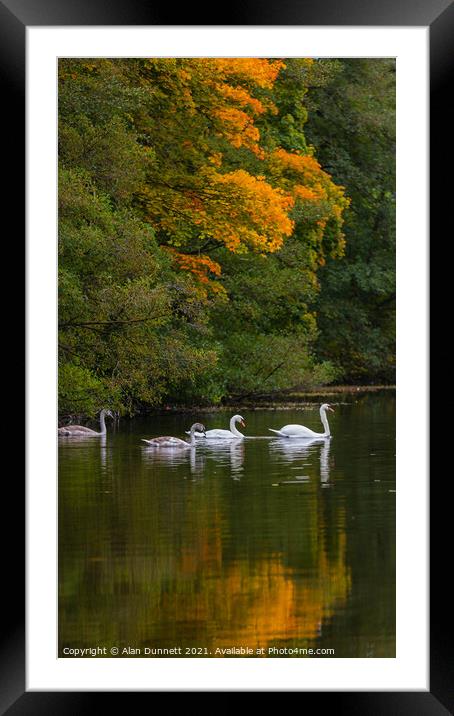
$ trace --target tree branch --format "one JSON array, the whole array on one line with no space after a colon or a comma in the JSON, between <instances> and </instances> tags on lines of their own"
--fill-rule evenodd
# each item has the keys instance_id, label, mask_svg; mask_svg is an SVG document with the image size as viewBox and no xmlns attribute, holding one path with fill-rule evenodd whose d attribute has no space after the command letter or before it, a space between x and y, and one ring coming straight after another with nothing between
<instances>
[{"instance_id":1,"label":"tree branch","mask_svg":"<svg viewBox=\"0 0 454 716\"><path fill-rule=\"evenodd\" d=\"M89 328L93 326L110 326L123 325L137 323L141 323L154 320L165 317L168 314L160 314L162 315L155 316L131 319L117 320L95 321L77 322L67 322L59 324L59 328L76 327Z\"/></svg>"},{"instance_id":2,"label":"tree branch","mask_svg":"<svg viewBox=\"0 0 454 716\"><path fill-rule=\"evenodd\" d=\"M262 385L278 370L285 364L285 361L282 361L281 363L276 366L264 377L262 381ZM253 396L254 395L258 395L258 394L254 392L250 392L248 393L244 393L237 396L239 400L240 399L247 397Z\"/></svg>"}]
</instances>

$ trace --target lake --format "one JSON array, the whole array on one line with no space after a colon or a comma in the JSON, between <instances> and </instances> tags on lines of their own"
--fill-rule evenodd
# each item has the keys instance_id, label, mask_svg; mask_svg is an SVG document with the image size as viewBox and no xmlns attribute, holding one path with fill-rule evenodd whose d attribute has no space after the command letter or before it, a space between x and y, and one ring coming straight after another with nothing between
<instances>
[{"instance_id":1,"label":"lake","mask_svg":"<svg viewBox=\"0 0 454 716\"><path fill-rule=\"evenodd\" d=\"M275 437L267 430L296 422L322 432L318 403L285 410L233 409L227 412L168 413L107 424L106 438L59 438L59 656L89 655L75 650L99 647L100 656L112 656L110 648L118 648L119 656L244 657L395 657L395 394L390 391L363 395L343 395L334 399L335 413L327 413L333 438L313 442ZM166 434L183 437L193 421L200 420L208 428L228 428L230 415L240 411L246 422L245 439L212 444L202 439L195 449L161 451L146 447L140 439Z\"/></svg>"}]
</instances>

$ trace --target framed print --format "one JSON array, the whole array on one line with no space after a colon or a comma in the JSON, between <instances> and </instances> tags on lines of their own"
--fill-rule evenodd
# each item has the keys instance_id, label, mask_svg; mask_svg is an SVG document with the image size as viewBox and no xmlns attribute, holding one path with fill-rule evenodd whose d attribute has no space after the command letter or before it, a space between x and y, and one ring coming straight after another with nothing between
<instances>
[{"instance_id":1,"label":"framed print","mask_svg":"<svg viewBox=\"0 0 454 716\"><path fill-rule=\"evenodd\" d=\"M446 614L432 557L429 627L428 334L428 192L429 70L432 125L431 164L448 151L440 145L449 120L444 109L452 62L449 53L454 14L448 2L416 9L399 2L392 8L337 6L328 2L320 6L250 7L220 21L179 16L181 24L168 24L168 10L131 3L49 6L2 1L2 71L16 123L6 129L14 155L8 165L18 174L26 126L26 284L27 331L26 610L10 620L2 642L2 713L35 713L41 709L89 710L100 697L87 692L300 691L306 697L334 697L343 712L447 713L453 704L445 641ZM431 489L431 556L443 543L447 504ZM11 563L11 614L24 604L17 549ZM446 184L433 172L432 215L446 207ZM8 187L8 204L21 211L20 178ZM14 502L20 515L24 496L18 484Z\"/></svg>"}]
</instances>

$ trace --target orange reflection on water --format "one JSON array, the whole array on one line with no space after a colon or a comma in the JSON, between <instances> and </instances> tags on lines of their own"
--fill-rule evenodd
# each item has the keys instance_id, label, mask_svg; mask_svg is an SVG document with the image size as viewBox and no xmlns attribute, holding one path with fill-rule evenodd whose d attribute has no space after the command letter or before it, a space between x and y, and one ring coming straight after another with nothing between
<instances>
[{"instance_id":1,"label":"orange reflection on water","mask_svg":"<svg viewBox=\"0 0 454 716\"><path fill-rule=\"evenodd\" d=\"M306 576L284 565L283 554L274 553L265 558L253 561L242 559L223 567L220 535L218 530L210 529L200 541L197 550L184 549L178 574L187 578L187 589L165 596L161 602L161 608L167 619L180 619L201 626L210 643L210 648L224 648L242 646L255 649L290 640L315 640L321 634L323 623L346 603L351 584L350 572L345 559L346 538L344 534L340 535L336 559L329 559L323 546L318 552L318 564Z\"/></svg>"}]
</instances>

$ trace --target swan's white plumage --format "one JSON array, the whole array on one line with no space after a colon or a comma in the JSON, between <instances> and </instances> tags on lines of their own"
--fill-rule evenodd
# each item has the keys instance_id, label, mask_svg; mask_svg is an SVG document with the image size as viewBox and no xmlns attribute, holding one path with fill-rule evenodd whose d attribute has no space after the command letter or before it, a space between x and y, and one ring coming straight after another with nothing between
<instances>
[{"instance_id":1,"label":"swan's white plumage","mask_svg":"<svg viewBox=\"0 0 454 716\"><path fill-rule=\"evenodd\" d=\"M315 432L303 426L296 424L294 425L285 425L282 429L278 430L270 429L269 430L281 436L286 437L305 437L310 438L319 437L322 435Z\"/></svg>"},{"instance_id":2,"label":"swan's white plumage","mask_svg":"<svg viewBox=\"0 0 454 716\"><path fill-rule=\"evenodd\" d=\"M239 422L242 426L246 426L244 420L241 415L234 415L230 420L230 430L222 429L213 429L206 431L205 436L202 433L196 432L195 435L196 438L205 437L208 439L221 439L242 438L245 436L241 433L240 433L236 427L236 423Z\"/></svg>"},{"instance_id":3,"label":"swan's white plumage","mask_svg":"<svg viewBox=\"0 0 454 716\"><path fill-rule=\"evenodd\" d=\"M320 414L321 420L325 429L324 433L318 433L304 426L296 424L290 424L285 426L279 430L269 428L269 430L282 437L289 438L323 438L328 437L331 435L326 413L327 410L334 412L332 407L328 404L322 404L320 408Z\"/></svg>"}]
</instances>

